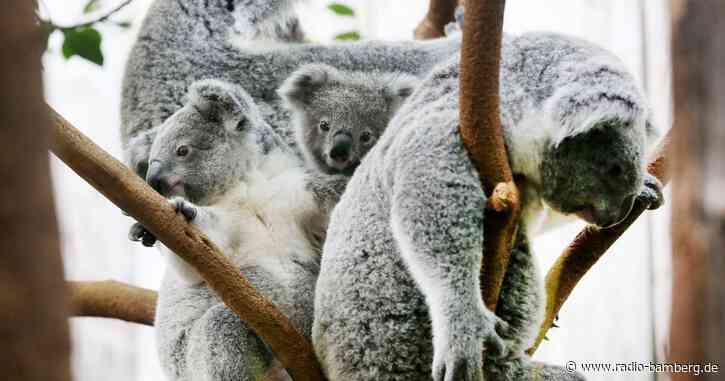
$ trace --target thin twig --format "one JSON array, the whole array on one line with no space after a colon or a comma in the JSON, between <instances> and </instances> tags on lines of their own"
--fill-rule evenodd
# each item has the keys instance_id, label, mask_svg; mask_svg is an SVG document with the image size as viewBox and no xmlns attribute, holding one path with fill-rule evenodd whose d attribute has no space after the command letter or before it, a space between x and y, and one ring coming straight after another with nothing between
<instances>
[{"instance_id":1,"label":"thin twig","mask_svg":"<svg viewBox=\"0 0 725 381\"><path fill-rule=\"evenodd\" d=\"M63 26L57 25L49 21L51 25L57 29L63 30L72 29L82 28L91 26L97 23L105 22L106 21L115 14L119 12L131 3L134 0L124 0L120 4L103 15L89 21L73 25L67 26Z\"/></svg>"},{"instance_id":2,"label":"thin twig","mask_svg":"<svg viewBox=\"0 0 725 381\"><path fill-rule=\"evenodd\" d=\"M124 321L153 326L157 299L158 295L155 291L109 280L110 281L76 282L68 282L68 286L71 292L71 310L73 316L84 317L98 317L118 319Z\"/></svg>"}]
</instances>

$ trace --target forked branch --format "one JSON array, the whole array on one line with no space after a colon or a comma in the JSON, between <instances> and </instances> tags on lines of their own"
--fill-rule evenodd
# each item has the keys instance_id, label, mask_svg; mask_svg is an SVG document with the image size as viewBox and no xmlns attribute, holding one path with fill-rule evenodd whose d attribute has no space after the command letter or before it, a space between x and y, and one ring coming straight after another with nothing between
<instances>
[{"instance_id":1,"label":"forked branch","mask_svg":"<svg viewBox=\"0 0 725 381\"><path fill-rule=\"evenodd\" d=\"M612 228L604 229L599 229L592 226L588 226L582 230L556 261L545 277L547 301L546 314L537 338L533 346L528 350L529 354L533 354L543 340L553 323L563 304L579 281L586 273L613 244L637 219L648 207L638 200L626 220ZM670 180L668 159L671 155L671 131L652 154L652 158L648 165L648 172L665 184Z\"/></svg>"},{"instance_id":2,"label":"forked branch","mask_svg":"<svg viewBox=\"0 0 725 381\"><path fill-rule=\"evenodd\" d=\"M488 206L485 213L485 229L486 235L481 280L483 298L487 306L494 312L508 262L520 212L520 198L509 163L500 121L499 68L501 57L502 32L505 0L483 0L467 2L466 21L464 25L460 67L460 134L481 179L482 185L488 198Z\"/></svg>"},{"instance_id":3,"label":"forked branch","mask_svg":"<svg viewBox=\"0 0 725 381\"><path fill-rule=\"evenodd\" d=\"M152 189L139 177L87 138L51 109L51 113L54 124L51 151L112 202L140 222L170 249L197 270L210 287L217 293L227 306L252 328L270 347L282 364L296 381L315 381L323 378L311 344L273 304L257 292L249 282L207 237L177 214L166 200Z\"/></svg>"},{"instance_id":4,"label":"forked branch","mask_svg":"<svg viewBox=\"0 0 725 381\"><path fill-rule=\"evenodd\" d=\"M454 15L456 7L458 4L458 0L430 0L428 12L415 29L414 35L416 39L421 40L438 38L444 36L444 30L446 25L454 20Z\"/></svg>"}]
</instances>

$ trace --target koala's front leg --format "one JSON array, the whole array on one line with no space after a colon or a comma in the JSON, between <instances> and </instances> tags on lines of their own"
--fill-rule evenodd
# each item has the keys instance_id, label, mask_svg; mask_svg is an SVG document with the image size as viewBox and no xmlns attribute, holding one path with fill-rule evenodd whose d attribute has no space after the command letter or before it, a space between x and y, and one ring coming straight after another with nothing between
<instances>
[{"instance_id":1,"label":"koala's front leg","mask_svg":"<svg viewBox=\"0 0 725 381\"><path fill-rule=\"evenodd\" d=\"M437 381L462 379L476 381L482 381L482 354L485 349L487 356L497 359L506 355L508 349L497 331L504 332L506 324L485 307L480 293L479 278L483 247L483 214L485 199L477 180L469 171L459 169L465 165L458 163L444 165L429 160L415 163L419 167L402 170L396 173L391 212L391 228L402 258L419 288L425 296L433 326L433 379Z\"/></svg>"},{"instance_id":2,"label":"koala's front leg","mask_svg":"<svg viewBox=\"0 0 725 381\"><path fill-rule=\"evenodd\" d=\"M658 209L660 207L664 204L664 198L662 189L663 187L662 183L655 177L651 174L647 173L644 180L644 188L638 197L640 199L644 201L648 205L647 209L652 210Z\"/></svg>"}]
</instances>

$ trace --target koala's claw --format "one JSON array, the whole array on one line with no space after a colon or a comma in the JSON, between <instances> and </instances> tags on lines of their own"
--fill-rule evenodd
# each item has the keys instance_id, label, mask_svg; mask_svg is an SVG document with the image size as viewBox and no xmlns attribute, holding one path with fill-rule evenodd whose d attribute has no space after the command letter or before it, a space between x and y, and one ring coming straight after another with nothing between
<instances>
[{"instance_id":1,"label":"koala's claw","mask_svg":"<svg viewBox=\"0 0 725 381\"><path fill-rule=\"evenodd\" d=\"M183 216L188 221L192 221L196 218L197 214L197 210L196 206L182 198L176 197L169 200L173 207L175 211Z\"/></svg>"},{"instance_id":2,"label":"koala's claw","mask_svg":"<svg viewBox=\"0 0 725 381\"><path fill-rule=\"evenodd\" d=\"M653 210L657 209L664 204L664 198L662 190L663 186L661 182L657 178L649 174L645 176L644 184L644 188L638 197L640 199L648 204L648 209Z\"/></svg>"},{"instance_id":3,"label":"koala's claw","mask_svg":"<svg viewBox=\"0 0 725 381\"><path fill-rule=\"evenodd\" d=\"M149 247L153 247L157 240L155 236L150 232L142 225L136 221L130 228L128 236L131 241L138 242L140 241L144 246Z\"/></svg>"}]
</instances>

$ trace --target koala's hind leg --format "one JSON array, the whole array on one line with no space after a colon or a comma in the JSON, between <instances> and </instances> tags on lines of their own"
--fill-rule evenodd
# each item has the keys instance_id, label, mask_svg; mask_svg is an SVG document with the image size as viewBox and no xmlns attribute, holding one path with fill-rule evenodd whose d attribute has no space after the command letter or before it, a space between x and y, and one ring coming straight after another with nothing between
<instances>
[{"instance_id":1,"label":"koala's hind leg","mask_svg":"<svg viewBox=\"0 0 725 381\"><path fill-rule=\"evenodd\" d=\"M263 375L272 369L274 365L274 359L268 348L245 323L222 303L212 307L196 321L188 333L186 356L186 380L231 381L254 381L261 380Z\"/></svg>"}]
</instances>

